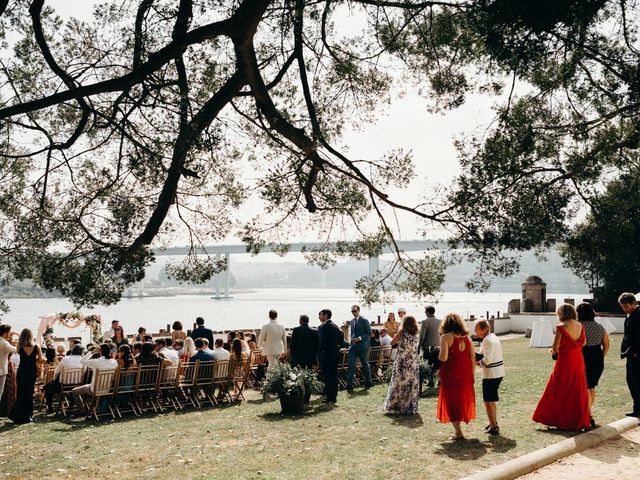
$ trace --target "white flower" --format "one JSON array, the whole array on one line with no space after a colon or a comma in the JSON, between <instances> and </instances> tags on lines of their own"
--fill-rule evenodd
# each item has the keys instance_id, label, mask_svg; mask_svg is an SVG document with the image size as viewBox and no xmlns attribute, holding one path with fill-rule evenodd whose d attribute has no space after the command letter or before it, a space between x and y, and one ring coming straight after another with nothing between
<instances>
[{"instance_id":1,"label":"white flower","mask_svg":"<svg viewBox=\"0 0 640 480\"><path fill-rule=\"evenodd\" d=\"M297 380L297 375L296 377L295 373L291 372L293 373L290 373L290 379L293 381Z\"/></svg>"}]
</instances>

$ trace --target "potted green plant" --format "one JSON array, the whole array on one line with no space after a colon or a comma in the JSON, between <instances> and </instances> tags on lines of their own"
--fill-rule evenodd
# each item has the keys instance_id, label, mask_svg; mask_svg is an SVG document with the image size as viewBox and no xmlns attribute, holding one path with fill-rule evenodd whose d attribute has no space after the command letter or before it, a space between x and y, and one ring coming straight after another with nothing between
<instances>
[{"instance_id":1,"label":"potted green plant","mask_svg":"<svg viewBox=\"0 0 640 480\"><path fill-rule=\"evenodd\" d=\"M322 392L324 386L318 378L317 374L310 370L297 367L293 368L287 363L279 363L267 371L266 377L263 383L261 390L263 394L269 393L278 395L283 413L288 414L302 413L304 406L304 400L305 392L312 394L318 394Z\"/></svg>"}]
</instances>

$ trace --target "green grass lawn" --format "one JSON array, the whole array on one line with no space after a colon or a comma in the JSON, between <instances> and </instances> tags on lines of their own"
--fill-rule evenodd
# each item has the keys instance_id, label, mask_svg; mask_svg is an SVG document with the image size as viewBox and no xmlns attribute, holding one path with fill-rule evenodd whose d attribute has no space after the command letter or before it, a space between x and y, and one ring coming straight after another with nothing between
<instances>
[{"instance_id":1,"label":"green grass lawn","mask_svg":"<svg viewBox=\"0 0 640 480\"><path fill-rule=\"evenodd\" d=\"M128 479L159 478L223 478L288 479L359 478L378 479L401 478L457 478L556 442L573 434L550 430L532 422L530 418L553 364L547 349L529 349L526 339L503 340L507 376L502 385L498 416L502 436L490 437L482 431L487 418L481 401L480 374L478 370L476 388L478 418L463 429L469 440L455 443L448 440L453 431L451 425L437 423L435 416L437 393L428 390L420 401L420 415L409 417L387 416L381 410L387 387L383 385L350 395L340 391L336 408L327 407L314 398L308 412L298 417L282 417L278 400L263 403L260 395L252 395L248 401L238 405L99 422L38 417L35 424L15 427L9 422L0 425L0 474L5 478L107 478ZM613 336L611 350L601 382L594 416L600 425L621 418L631 405L624 377L624 363L618 359L620 336Z\"/></svg>"}]
</instances>

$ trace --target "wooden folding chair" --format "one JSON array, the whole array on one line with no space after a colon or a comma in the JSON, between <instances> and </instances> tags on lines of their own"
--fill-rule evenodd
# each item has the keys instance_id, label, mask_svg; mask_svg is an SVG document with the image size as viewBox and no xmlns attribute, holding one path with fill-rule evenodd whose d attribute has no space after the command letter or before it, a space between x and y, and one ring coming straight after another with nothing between
<instances>
[{"instance_id":1,"label":"wooden folding chair","mask_svg":"<svg viewBox=\"0 0 640 480\"><path fill-rule=\"evenodd\" d=\"M216 405L220 404L217 400L227 398L230 404L232 400L228 392L229 386L229 380L230 376L229 371L230 364L229 360L218 360L220 361L215 361L214 366L212 380L212 398ZM216 387L218 390L218 397L214 396Z\"/></svg>"},{"instance_id":2,"label":"wooden folding chair","mask_svg":"<svg viewBox=\"0 0 640 480\"><path fill-rule=\"evenodd\" d=\"M139 368L134 392L133 401L137 411L137 415L141 414L145 411L149 409L149 405L156 412L158 412L157 402L156 404L157 389L160 375L161 364L158 365L144 365Z\"/></svg>"},{"instance_id":3,"label":"wooden folding chair","mask_svg":"<svg viewBox=\"0 0 640 480\"><path fill-rule=\"evenodd\" d=\"M158 404L160 411L164 411L163 402L167 406L171 405L175 410L179 409L179 405L177 405L176 392L179 387L179 379L180 365L162 366L158 388Z\"/></svg>"},{"instance_id":4,"label":"wooden folding chair","mask_svg":"<svg viewBox=\"0 0 640 480\"><path fill-rule=\"evenodd\" d=\"M229 387L233 387L234 391L233 397L230 393L229 398L236 401L240 398L246 400L243 394L243 392L249 371L249 358L245 358L240 360L234 359L230 360L229 365Z\"/></svg>"},{"instance_id":5,"label":"wooden folding chair","mask_svg":"<svg viewBox=\"0 0 640 480\"><path fill-rule=\"evenodd\" d=\"M66 368L62 367L59 379L60 381L60 390L57 409L56 408L56 413L62 412L62 414L66 417L71 407L71 401L72 397L71 392L74 388L84 384L84 368Z\"/></svg>"},{"instance_id":6,"label":"wooden folding chair","mask_svg":"<svg viewBox=\"0 0 640 480\"><path fill-rule=\"evenodd\" d=\"M368 360L371 373L372 381L378 380L379 381L381 380L381 376L379 373L379 365L381 360L382 352L382 347L378 346L379 347L370 347L368 355Z\"/></svg>"},{"instance_id":7,"label":"wooden folding chair","mask_svg":"<svg viewBox=\"0 0 640 480\"><path fill-rule=\"evenodd\" d=\"M114 393L112 401L112 406L120 419L122 417L122 413L132 412L137 415L136 406L134 400L136 380L137 381L139 367L126 369L119 368L119 373L115 384Z\"/></svg>"},{"instance_id":8,"label":"wooden folding chair","mask_svg":"<svg viewBox=\"0 0 640 480\"><path fill-rule=\"evenodd\" d=\"M197 408L201 408L202 404L207 401L213 406L217 403L212 395L213 388L212 381L215 361L202 361L198 360L196 363L196 372L195 377L191 391L192 398Z\"/></svg>"},{"instance_id":9,"label":"wooden folding chair","mask_svg":"<svg viewBox=\"0 0 640 480\"><path fill-rule=\"evenodd\" d=\"M391 366L393 362L392 357L392 348L389 344L389 346L381 346L381 352L378 364L378 368L380 372L380 380L382 380L387 369Z\"/></svg>"},{"instance_id":10,"label":"wooden folding chair","mask_svg":"<svg viewBox=\"0 0 640 480\"><path fill-rule=\"evenodd\" d=\"M114 393L114 385L117 381L118 370L114 369L109 369L103 370L97 369L94 374L95 376L91 395L85 397L87 400L86 405L87 409L91 412L97 421L100 416L110 414L115 420L115 414L111 404Z\"/></svg>"},{"instance_id":11,"label":"wooden folding chair","mask_svg":"<svg viewBox=\"0 0 640 480\"><path fill-rule=\"evenodd\" d=\"M257 386L258 372L260 368L266 369L267 359L259 350L250 352L249 369L247 377L247 384L250 388L254 388Z\"/></svg>"},{"instance_id":12,"label":"wooden folding chair","mask_svg":"<svg viewBox=\"0 0 640 480\"><path fill-rule=\"evenodd\" d=\"M179 408L183 408L186 405L190 404L195 408L197 408L197 404L193 398L194 383L197 377L198 362L193 363L185 363L181 364L178 376L178 391L179 397L176 397L177 404Z\"/></svg>"},{"instance_id":13,"label":"wooden folding chair","mask_svg":"<svg viewBox=\"0 0 640 480\"><path fill-rule=\"evenodd\" d=\"M54 379L55 366L49 365L45 365L42 370L42 374L40 379L36 383L34 387L34 395L37 400L39 404L37 409L42 410L46 406L45 401L45 395L44 386Z\"/></svg>"},{"instance_id":14,"label":"wooden folding chair","mask_svg":"<svg viewBox=\"0 0 640 480\"><path fill-rule=\"evenodd\" d=\"M346 389L347 384L348 368L348 350L346 350L341 353L337 367L337 372L339 385Z\"/></svg>"}]
</instances>

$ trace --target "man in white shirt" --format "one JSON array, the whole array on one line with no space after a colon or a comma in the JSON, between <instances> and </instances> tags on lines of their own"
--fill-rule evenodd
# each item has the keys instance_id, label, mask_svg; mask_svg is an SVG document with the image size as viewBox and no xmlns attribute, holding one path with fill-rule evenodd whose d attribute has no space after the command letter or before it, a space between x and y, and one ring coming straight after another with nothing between
<instances>
[{"instance_id":1,"label":"man in white shirt","mask_svg":"<svg viewBox=\"0 0 640 480\"><path fill-rule=\"evenodd\" d=\"M47 413L53 413L53 401L55 393L60 391L61 382L66 383L69 381L69 376L65 373L72 369L79 369L83 367L81 360L82 360L83 348L81 344L76 344L71 350L68 355L64 356L54 370L54 376L52 381L43 386L47 408ZM62 379L61 377L61 373L63 373Z\"/></svg>"},{"instance_id":2,"label":"man in white shirt","mask_svg":"<svg viewBox=\"0 0 640 480\"><path fill-rule=\"evenodd\" d=\"M391 344L392 339L389 335L387 329L383 328L380 331L381 336L380 338L381 346L390 346Z\"/></svg>"},{"instance_id":3,"label":"man in white shirt","mask_svg":"<svg viewBox=\"0 0 640 480\"><path fill-rule=\"evenodd\" d=\"M215 347L212 353L214 361L224 361L230 359L230 352L223 348L224 343L223 339L219 338L215 340Z\"/></svg>"},{"instance_id":4,"label":"man in white shirt","mask_svg":"<svg viewBox=\"0 0 640 480\"><path fill-rule=\"evenodd\" d=\"M178 365L179 361L179 356L178 352L171 348L168 348L166 342L164 338L159 338L154 341L154 348L157 353L162 355L170 360L172 365Z\"/></svg>"},{"instance_id":5,"label":"man in white shirt","mask_svg":"<svg viewBox=\"0 0 640 480\"><path fill-rule=\"evenodd\" d=\"M11 326L4 324L0 326L0 400L2 397L6 380L6 376L8 372L8 360L9 354L13 354L17 351L15 347L9 343L9 339L11 330Z\"/></svg>"},{"instance_id":6,"label":"man in white shirt","mask_svg":"<svg viewBox=\"0 0 640 480\"><path fill-rule=\"evenodd\" d=\"M91 384L84 385L74 388L71 392L75 401L75 405L79 406L82 405L81 400L81 395L91 395L94 389L96 377L96 371L113 370L115 371L118 365L116 360L111 357L111 347L107 344L104 343L100 345L100 356L97 358L90 358L94 352L90 352L82 358L80 362L84 367L91 368L93 372ZM84 415L83 411L79 410L78 415Z\"/></svg>"},{"instance_id":7,"label":"man in white shirt","mask_svg":"<svg viewBox=\"0 0 640 480\"><path fill-rule=\"evenodd\" d=\"M105 331L102 338L103 341L110 340L115 336L115 330L119 325L119 320L112 320L111 324L111 328Z\"/></svg>"},{"instance_id":8,"label":"man in white shirt","mask_svg":"<svg viewBox=\"0 0 640 480\"><path fill-rule=\"evenodd\" d=\"M475 325L475 332L477 336L483 339L480 349L480 353L483 357L475 363L482 367L483 373L482 389L485 407L489 421L489 425L485 429L490 435L498 435L500 431L497 421L497 403L499 400L498 389L505 374L503 356L500 341L496 335L490 332L490 323L486 320L480 320Z\"/></svg>"},{"instance_id":9,"label":"man in white shirt","mask_svg":"<svg viewBox=\"0 0 640 480\"><path fill-rule=\"evenodd\" d=\"M277 312L274 310L269 310L269 316L270 322L264 325L261 330L258 340L258 347L262 349L262 354L268 357L268 369L273 368L278 362L280 357L286 348L286 339L285 328L277 322Z\"/></svg>"}]
</instances>

